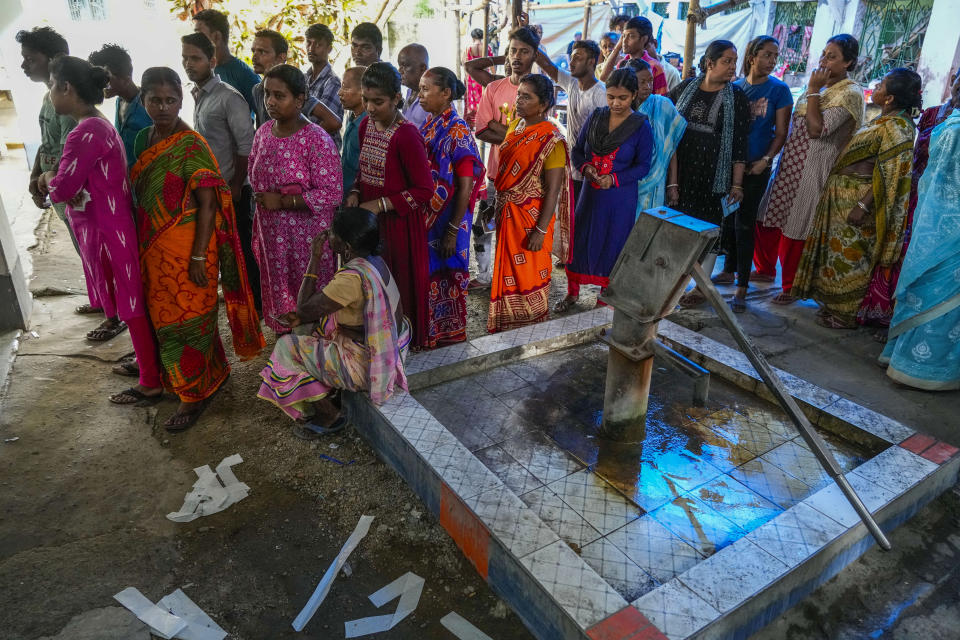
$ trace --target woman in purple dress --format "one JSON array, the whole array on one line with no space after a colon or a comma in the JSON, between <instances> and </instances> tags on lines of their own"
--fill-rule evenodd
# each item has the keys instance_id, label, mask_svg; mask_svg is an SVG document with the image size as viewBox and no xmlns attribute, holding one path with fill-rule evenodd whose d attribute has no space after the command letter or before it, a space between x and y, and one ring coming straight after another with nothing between
<instances>
[{"instance_id":1,"label":"woman in purple dress","mask_svg":"<svg viewBox=\"0 0 960 640\"><path fill-rule=\"evenodd\" d=\"M260 269L264 319L269 327L280 334L290 329L277 319L295 309L300 285L311 259L311 240L330 227L336 207L342 200L342 172L336 146L328 133L302 115L301 111L306 95L306 79L296 67L284 64L273 67L264 76L264 93L267 113L271 118L256 133L249 161L249 174L256 201L253 250ZM337 268L334 253L327 248L318 262L317 280L320 287L330 281Z\"/></svg>"},{"instance_id":2,"label":"woman in purple dress","mask_svg":"<svg viewBox=\"0 0 960 640\"><path fill-rule=\"evenodd\" d=\"M137 234L132 211L132 198L127 176L127 162L123 143L113 126L95 107L103 101L103 90L109 81L106 71L78 58L63 55L52 63L50 98L58 114L72 116L78 123L67 137L57 171L48 171L40 176L37 187L55 203L67 202L66 214L77 238L89 289L94 292L108 319L88 335L90 339L100 341L103 333L116 335L124 325L128 327L139 367L139 384L109 398L116 404L143 404L159 402L163 392L157 348L147 313L141 274Z\"/></svg>"},{"instance_id":3,"label":"woman in purple dress","mask_svg":"<svg viewBox=\"0 0 960 640\"><path fill-rule=\"evenodd\" d=\"M607 107L596 109L583 127L572 153L572 164L584 174L585 183L576 205L574 222L573 259L567 267L568 295L555 307L558 312L566 311L577 302L581 284L607 286L610 274L635 222L638 197L638 183L650 171L653 149L653 132L647 118L632 109L638 90L637 76L631 68L614 71L606 83Z\"/></svg>"}]
</instances>

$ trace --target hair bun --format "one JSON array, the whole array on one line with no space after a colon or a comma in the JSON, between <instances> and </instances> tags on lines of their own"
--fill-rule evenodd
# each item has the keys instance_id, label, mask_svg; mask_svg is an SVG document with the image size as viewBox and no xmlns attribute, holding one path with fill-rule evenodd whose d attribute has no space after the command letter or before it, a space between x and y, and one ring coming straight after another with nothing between
<instances>
[{"instance_id":1,"label":"hair bun","mask_svg":"<svg viewBox=\"0 0 960 640\"><path fill-rule=\"evenodd\" d=\"M452 98L456 100L462 99L466 92L466 88L464 84L461 80L457 79L456 82Z\"/></svg>"},{"instance_id":2,"label":"hair bun","mask_svg":"<svg viewBox=\"0 0 960 640\"><path fill-rule=\"evenodd\" d=\"M92 83L101 90L105 89L108 85L110 81L110 75L104 68L97 66L92 66L90 73L90 78Z\"/></svg>"}]
</instances>

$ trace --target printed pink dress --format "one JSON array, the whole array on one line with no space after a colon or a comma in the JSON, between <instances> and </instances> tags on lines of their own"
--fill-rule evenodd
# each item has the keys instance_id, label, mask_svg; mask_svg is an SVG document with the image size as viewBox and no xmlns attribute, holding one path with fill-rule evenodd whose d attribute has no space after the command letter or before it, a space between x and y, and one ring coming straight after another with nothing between
<instances>
[{"instance_id":1,"label":"printed pink dress","mask_svg":"<svg viewBox=\"0 0 960 640\"><path fill-rule=\"evenodd\" d=\"M257 203L253 231L253 252L260 268L263 316L267 325L279 334L288 331L273 318L295 310L298 291L310 261L312 239L331 226L335 210L342 200L342 173L337 148L329 134L316 124L311 123L292 135L283 138L274 136L272 119L260 127L256 133L249 159L249 177L254 193L265 192L301 195L310 208L299 210L268 210ZM336 270L336 256L327 246L317 275L319 289L331 280Z\"/></svg>"},{"instance_id":2,"label":"printed pink dress","mask_svg":"<svg viewBox=\"0 0 960 640\"><path fill-rule=\"evenodd\" d=\"M57 174L49 183L49 194L52 202L68 202L66 214L77 239L88 288L102 307L106 318L116 317L127 323L140 368L140 383L148 387L160 387L159 365L151 327L148 321L141 274L139 250L124 145L113 125L100 117L90 117L81 121L67 136ZM70 203L79 194L83 202Z\"/></svg>"}]
</instances>

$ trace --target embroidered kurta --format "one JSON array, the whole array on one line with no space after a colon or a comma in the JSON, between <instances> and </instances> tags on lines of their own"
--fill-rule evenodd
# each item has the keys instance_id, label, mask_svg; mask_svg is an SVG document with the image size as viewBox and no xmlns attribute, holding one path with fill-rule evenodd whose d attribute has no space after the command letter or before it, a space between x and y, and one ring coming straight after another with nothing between
<instances>
[{"instance_id":1,"label":"embroidered kurta","mask_svg":"<svg viewBox=\"0 0 960 640\"><path fill-rule=\"evenodd\" d=\"M253 249L261 274L261 288L264 320L274 331L283 332L287 330L273 318L295 310L301 282L310 262L312 239L331 226L336 207L342 202L342 173L335 144L330 135L319 126L311 123L288 137L278 137L272 132L273 121L268 121L256 133L250 158L249 178L254 191L300 195L310 208L295 210L269 210L257 203L253 233ZM329 282L336 270L336 257L327 245L317 275L320 286Z\"/></svg>"},{"instance_id":2,"label":"embroidered kurta","mask_svg":"<svg viewBox=\"0 0 960 640\"><path fill-rule=\"evenodd\" d=\"M412 345L417 348L427 344L428 309L427 305L429 280L427 246L426 207L434 192L434 186L423 140L415 126L405 121L380 132L368 117L359 124L360 150L359 168L355 188L360 189L360 203L385 197L391 202L392 210L378 216L383 251L382 256L396 280L405 314L410 320L413 332Z\"/></svg>"},{"instance_id":3,"label":"embroidered kurta","mask_svg":"<svg viewBox=\"0 0 960 640\"><path fill-rule=\"evenodd\" d=\"M81 194L90 200L80 207L67 205L66 212L77 238L88 288L92 290L108 318L116 316L125 321L146 315L137 244L137 233L132 211L132 201L123 142L112 125L101 117L91 117L83 120L66 137L57 175L49 184L51 201L66 202Z\"/></svg>"}]
</instances>

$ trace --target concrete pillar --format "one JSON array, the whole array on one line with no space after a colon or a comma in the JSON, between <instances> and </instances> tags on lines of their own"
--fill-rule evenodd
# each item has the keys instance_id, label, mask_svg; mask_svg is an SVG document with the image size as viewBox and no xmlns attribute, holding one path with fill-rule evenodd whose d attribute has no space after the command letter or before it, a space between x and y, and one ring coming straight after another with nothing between
<instances>
[{"instance_id":1,"label":"concrete pillar","mask_svg":"<svg viewBox=\"0 0 960 640\"><path fill-rule=\"evenodd\" d=\"M811 37L807 67L807 74L818 67L819 59L827 40L834 35L842 33L849 33L859 38L859 33L865 9L865 3L861 0L820 0L817 9Z\"/></svg>"},{"instance_id":2,"label":"concrete pillar","mask_svg":"<svg viewBox=\"0 0 960 640\"><path fill-rule=\"evenodd\" d=\"M957 28L957 19L960 15L960 0L935 0L925 36L918 64L917 70L923 79L923 103L925 108L943 103L949 94L949 85L952 71L960 64L960 32Z\"/></svg>"},{"instance_id":3,"label":"concrete pillar","mask_svg":"<svg viewBox=\"0 0 960 640\"><path fill-rule=\"evenodd\" d=\"M32 299L28 289L23 269L8 219L0 196L0 331L8 329L26 329L32 308Z\"/></svg>"}]
</instances>

